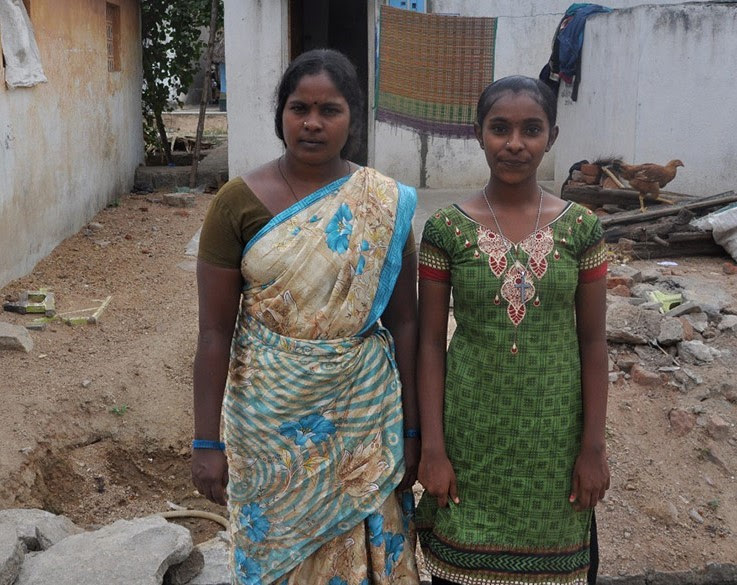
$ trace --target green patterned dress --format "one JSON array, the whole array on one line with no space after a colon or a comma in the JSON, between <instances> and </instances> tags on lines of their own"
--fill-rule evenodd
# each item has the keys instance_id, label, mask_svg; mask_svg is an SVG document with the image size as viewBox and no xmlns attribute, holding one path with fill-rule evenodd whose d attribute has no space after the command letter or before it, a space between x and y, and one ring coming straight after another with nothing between
<instances>
[{"instance_id":1,"label":"green patterned dress","mask_svg":"<svg viewBox=\"0 0 737 585\"><path fill-rule=\"evenodd\" d=\"M456 205L440 210L426 222L420 249L420 278L451 283L457 327L448 349L446 364L444 427L446 450L457 476L460 504L439 509L435 498L425 495L418 506L417 529L431 574L460 584L585 584L589 558L590 510L576 512L568 501L573 466L578 452L582 425L580 365L575 318L575 295L578 284L602 278L606 273L605 249L599 219L582 206L570 202L557 218L523 240L516 249L500 235L468 217Z\"/></svg>"}]
</instances>

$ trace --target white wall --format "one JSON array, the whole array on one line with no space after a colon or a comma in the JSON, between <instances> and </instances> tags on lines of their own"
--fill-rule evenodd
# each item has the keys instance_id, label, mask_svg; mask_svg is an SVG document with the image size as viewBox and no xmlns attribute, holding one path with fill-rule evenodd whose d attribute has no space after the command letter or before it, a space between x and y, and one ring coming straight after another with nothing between
<instances>
[{"instance_id":1,"label":"white wall","mask_svg":"<svg viewBox=\"0 0 737 585\"><path fill-rule=\"evenodd\" d=\"M737 87L735 63L737 52L737 4L690 4L667 7L643 6L592 19L587 25L582 57L582 79L577 102L564 98L559 101L559 124L562 130L556 148L555 182L559 187L567 175L570 164L579 160L616 154L633 163L653 162L662 164L679 157L685 165L667 187L670 191L706 195L737 188Z\"/></svg>"},{"instance_id":2,"label":"white wall","mask_svg":"<svg viewBox=\"0 0 737 585\"><path fill-rule=\"evenodd\" d=\"M568 0L495 0L428 0L428 7L432 12L476 16L497 17L494 79L514 74L536 77L550 58L553 34L565 11L572 3ZM390 174L405 182L417 185L415 181L421 174L421 169L428 168L426 186L438 188L476 186L489 175L485 160L468 140L431 137L424 163L415 145L419 139L413 130L398 130L385 123L377 122L375 167L388 169ZM539 180L551 180L556 170L556 154L561 149L556 146L545 158L538 172ZM613 8L626 8L643 4L637 0L611 0L600 4ZM651 4L678 4L680 0L662 0ZM617 45L627 45L621 39L630 38L626 35L612 41ZM571 163L563 159L567 169ZM563 137L569 131L562 128ZM438 169L443 172L434 172L429 169Z\"/></svg>"},{"instance_id":3,"label":"white wall","mask_svg":"<svg viewBox=\"0 0 737 585\"><path fill-rule=\"evenodd\" d=\"M276 157L282 150L282 144L275 135L273 122L276 86L288 62L287 27L287 0L225 0L225 39L227 60L228 104L228 155L230 176L235 177Z\"/></svg>"},{"instance_id":4,"label":"white wall","mask_svg":"<svg viewBox=\"0 0 737 585\"><path fill-rule=\"evenodd\" d=\"M287 0L225 0L226 44L228 67L229 164L232 177L278 156L282 148L273 131L274 87L287 63ZM408 184L440 188L476 186L485 180L489 171L475 141L430 136L424 146L417 131L376 121L369 142L369 162L376 168ZM519 73L536 77L550 56L553 34L563 14L570 4L569 0L428 0L429 9L437 13L454 13L466 16L498 16L494 79ZM622 40L632 38L632 32L624 27L621 36L592 41L587 26L578 114L582 106L594 101L599 109L603 108L607 121L598 121L591 139L598 145L603 133L625 136L635 145L634 128L639 125L653 136L660 136L660 127L649 128L652 111L640 110L636 119L628 114L626 92L638 91L637 85L649 83L646 76L655 74L632 45ZM573 152L562 151L592 133L566 120L561 125L560 141L544 159L538 174L540 180L551 180L574 161L593 156L582 141L583 156L576 157ZM718 45L692 34L689 41L695 53L689 58L681 46L669 63L676 68L681 66L678 55L693 65L689 80L716 60L708 56ZM616 98L592 82L611 75L618 74L620 88ZM656 6L639 8L627 14L670 13L662 6L679 4L678 0L661 0ZM690 4L695 10L733 12L737 5L723 5L695 2ZM617 63L597 61L598 73L589 73L593 53L600 55L617 55ZM613 8L629 8L643 4L635 0L612 0L603 4ZM633 145L629 149L617 141L605 154L635 154ZM734 40L724 38L722 56L734 47ZM606 21L610 16L593 15L588 24ZM705 74L720 79L728 75L725 65L720 72ZM679 84L679 73L671 78L668 87ZM644 34L654 22L638 24ZM369 20L372 24L376 13L369 9ZM668 55L670 49L662 47L663 55ZM704 55L703 65L695 59ZM366 0L376 4L381 0ZM645 147L641 136L640 148Z\"/></svg>"},{"instance_id":5,"label":"white wall","mask_svg":"<svg viewBox=\"0 0 737 585\"><path fill-rule=\"evenodd\" d=\"M108 73L105 32L105 4L94 0L33 0L31 14L47 82L34 87L8 90L2 82L4 72L0 69L0 286L27 273L61 241L77 231L111 201L132 187L136 168L143 160L141 100L142 68L138 0L120 0L121 38L121 71Z\"/></svg>"}]
</instances>

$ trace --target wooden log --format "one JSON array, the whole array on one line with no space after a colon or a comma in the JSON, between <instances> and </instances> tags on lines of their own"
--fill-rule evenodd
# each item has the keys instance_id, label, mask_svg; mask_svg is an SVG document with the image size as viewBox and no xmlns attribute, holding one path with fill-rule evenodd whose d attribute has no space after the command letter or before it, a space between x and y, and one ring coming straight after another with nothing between
<instances>
[{"instance_id":1,"label":"wooden log","mask_svg":"<svg viewBox=\"0 0 737 585\"><path fill-rule=\"evenodd\" d=\"M700 237L691 234L686 238L681 240L679 235L676 241L669 241L667 245L663 245L653 241L643 242L636 242L628 244L631 254L640 259L668 258L694 255L717 256L726 255L725 249L715 243L708 233L702 233Z\"/></svg>"},{"instance_id":2,"label":"wooden log","mask_svg":"<svg viewBox=\"0 0 737 585\"><path fill-rule=\"evenodd\" d=\"M601 219L603 226L623 224L647 222L662 217L672 215L676 215L683 209L703 211L713 207L716 209L737 201L737 192L733 191L730 191L718 194L694 199L683 200L671 205L662 205L644 212L636 211L631 211L620 213L610 215ZM698 215L703 215L703 213L698 213Z\"/></svg>"},{"instance_id":3,"label":"wooden log","mask_svg":"<svg viewBox=\"0 0 737 585\"><path fill-rule=\"evenodd\" d=\"M574 201L581 204L588 205L602 206L606 204L612 204L625 209L635 209L639 210L639 193L631 189L606 189L599 186L590 185L592 186L566 186L563 190L561 197L566 200ZM663 192L663 195L676 201L693 200L692 196L682 194L667 192Z\"/></svg>"}]
</instances>

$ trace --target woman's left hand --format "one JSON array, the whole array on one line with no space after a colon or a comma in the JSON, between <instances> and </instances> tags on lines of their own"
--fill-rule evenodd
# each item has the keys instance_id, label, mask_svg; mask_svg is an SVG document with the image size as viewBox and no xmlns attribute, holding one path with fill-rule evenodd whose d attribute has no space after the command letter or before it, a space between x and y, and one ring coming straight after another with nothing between
<instances>
[{"instance_id":1,"label":"woman's left hand","mask_svg":"<svg viewBox=\"0 0 737 585\"><path fill-rule=\"evenodd\" d=\"M576 510L582 510L588 508L594 508L599 501L603 499L610 486L610 473L605 448L592 448L582 447L574 466L572 480L572 488L569 500Z\"/></svg>"},{"instance_id":2,"label":"woman's left hand","mask_svg":"<svg viewBox=\"0 0 737 585\"><path fill-rule=\"evenodd\" d=\"M417 478L420 455L420 438L404 438L404 445L405 473L397 489L401 491L407 490L412 488Z\"/></svg>"}]
</instances>

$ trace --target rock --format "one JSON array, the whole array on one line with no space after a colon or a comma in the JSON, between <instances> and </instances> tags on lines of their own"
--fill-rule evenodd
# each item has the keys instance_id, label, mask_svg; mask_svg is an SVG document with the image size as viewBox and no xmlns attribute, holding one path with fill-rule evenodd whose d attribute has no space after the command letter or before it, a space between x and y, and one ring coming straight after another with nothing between
<instances>
[{"instance_id":1,"label":"rock","mask_svg":"<svg viewBox=\"0 0 737 585\"><path fill-rule=\"evenodd\" d=\"M685 303L691 301L697 303L705 313L712 317L718 316L725 307L732 305L735 301L734 297L722 289L699 278L687 277L674 277L673 280L683 288L683 295Z\"/></svg>"},{"instance_id":2,"label":"rock","mask_svg":"<svg viewBox=\"0 0 737 585\"><path fill-rule=\"evenodd\" d=\"M660 331L657 338L658 343L663 346L673 345L684 340L684 328L681 322L678 318L670 317L664 317L660 323Z\"/></svg>"},{"instance_id":3,"label":"rock","mask_svg":"<svg viewBox=\"0 0 737 585\"><path fill-rule=\"evenodd\" d=\"M624 352L617 356L615 363L620 370L628 372L635 364L639 362L639 358L636 354L629 352Z\"/></svg>"},{"instance_id":4,"label":"rock","mask_svg":"<svg viewBox=\"0 0 737 585\"><path fill-rule=\"evenodd\" d=\"M632 282L641 282L641 271L628 265L621 264L619 265L614 265L609 267L609 275L613 278L625 278Z\"/></svg>"},{"instance_id":5,"label":"rock","mask_svg":"<svg viewBox=\"0 0 737 585\"><path fill-rule=\"evenodd\" d=\"M188 585L230 585L231 581L228 561L229 555L229 545L223 538L215 538L200 544L197 548L203 553L204 561L204 567L201 573L188 583Z\"/></svg>"},{"instance_id":6,"label":"rock","mask_svg":"<svg viewBox=\"0 0 737 585\"><path fill-rule=\"evenodd\" d=\"M661 317L656 311L644 310L639 307L627 304L616 304L607 306L607 341L618 343L645 344L656 338L660 330Z\"/></svg>"},{"instance_id":7,"label":"rock","mask_svg":"<svg viewBox=\"0 0 737 585\"><path fill-rule=\"evenodd\" d=\"M677 318L680 320L683 327L683 341L689 341L693 340L694 336L694 330L693 326L688 319L686 319L684 315Z\"/></svg>"},{"instance_id":8,"label":"rock","mask_svg":"<svg viewBox=\"0 0 737 585\"><path fill-rule=\"evenodd\" d=\"M612 289L616 287L622 286L628 289L634 284L633 279L627 276L609 276L607 279L607 289Z\"/></svg>"},{"instance_id":9,"label":"rock","mask_svg":"<svg viewBox=\"0 0 737 585\"><path fill-rule=\"evenodd\" d=\"M684 315L683 318L690 323L694 330L703 333L707 329L708 325L708 318L706 314L702 312L695 312L690 314Z\"/></svg>"},{"instance_id":10,"label":"rock","mask_svg":"<svg viewBox=\"0 0 737 585\"><path fill-rule=\"evenodd\" d=\"M94 232L102 230L104 226L100 223L96 222L92 222L87 225L88 229Z\"/></svg>"},{"instance_id":11,"label":"rock","mask_svg":"<svg viewBox=\"0 0 737 585\"><path fill-rule=\"evenodd\" d=\"M12 585L18 577L25 554L24 546L22 540L17 536L15 525L9 522L0 522L0 585Z\"/></svg>"},{"instance_id":12,"label":"rock","mask_svg":"<svg viewBox=\"0 0 737 585\"><path fill-rule=\"evenodd\" d=\"M731 425L718 415L714 414L709 417L706 426L707 432L715 441L722 441L727 439L730 435Z\"/></svg>"},{"instance_id":13,"label":"rock","mask_svg":"<svg viewBox=\"0 0 737 585\"><path fill-rule=\"evenodd\" d=\"M726 464L724 456L718 447L711 443L706 449L702 451L704 459L714 464L722 470L726 475L732 475L731 471Z\"/></svg>"},{"instance_id":14,"label":"rock","mask_svg":"<svg viewBox=\"0 0 737 585\"><path fill-rule=\"evenodd\" d=\"M646 268L641 271L641 275L640 282L647 283L654 283L661 279L662 274L660 270L655 268Z\"/></svg>"},{"instance_id":15,"label":"rock","mask_svg":"<svg viewBox=\"0 0 737 585\"><path fill-rule=\"evenodd\" d=\"M737 331L737 316L733 315L724 315L718 325L718 329L721 331L726 331L733 332Z\"/></svg>"},{"instance_id":16,"label":"rock","mask_svg":"<svg viewBox=\"0 0 737 585\"><path fill-rule=\"evenodd\" d=\"M654 386L661 385L663 382L661 375L655 372L650 371L638 364L636 364L631 367L630 373L632 381L642 386Z\"/></svg>"},{"instance_id":17,"label":"rock","mask_svg":"<svg viewBox=\"0 0 737 585\"><path fill-rule=\"evenodd\" d=\"M650 300L649 295L650 292L658 290L657 288L651 284L643 283L639 283L630 288L632 296L638 297L646 300Z\"/></svg>"},{"instance_id":18,"label":"rock","mask_svg":"<svg viewBox=\"0 0 737 585\"><path fill-rule=\"evenodd\" d=\"M193 548L193 550L184 562L170 567L164 576L163 585L186 585L191 582L193 578L200 574L204 566L204 557L202 552L197 548Z\"/></svg>"},{"instance_id":19,"label":"rock","mask_svg":"<svg viewBox=\"0 0 737 585\"><path fill-rule=\"evenodd\" d=\"M648 516L653 517L669 527L676 525L678 521L678 511L675 505L671 502L657 501L650 507L648 507L645 511Z\"/></svg>"},{"instance_id":20,"label":"rock","mask_svg":"<svg viewBox=\"0 0 737 585\"><path fill-rule=\"evenodd\" d=\"M130 521L120 520L97 531L87 532L67 537L45 552L26 558L15 585L97 585L101 583L108 585L160 585L169 566L181 563L188 558L193 548L190 532L184 527L169 523L161 516L151 516Z\"/></svg>"},{"instance_id":21,"label":"rock","mask_svg":"<svg viewBox=\"0 0 737 585\"><path fill-rule=\"evenodd\" d=\"M195 202L195 196L190 193L171 193L163 195L163 204L174 207L190 207L194 206Z\"/></svg>"},{"instance_id":22,"label":"rock","mask_svg":"<svg viewBox=\"0 0 737 585\"><path fill-rule=\"evenodd\" d=\"M0 322L0 350L9 350L31 352L33 348L33 342L27 330L23 327L4 322Z\"/></svg>"},{"instance_id":23,"label":"rock","mask_svg":"<svg viewBox=\"0 0 737 585\"><path fill-rule=\"evenodd\" d=\"M692 508L689 512L689 517L695 522L701 524L704 522L704 519L695 508Z\"/></svg>"},{"instance_id":24,"label":"rock","mask_svg":"<svg viewBox=\"0 0 737 585\"><path fill-rule=\"evenodd\" d=\"M630 290L626 285L620 284L609 289L608 293L615 296L626 297L630 297L631 295Z\"/></svg>"},{"instance_id":25,"label":"rock","mask_svg":"<svg viewBox=\"0 0 737 585\"><path fill-rule=\"evenodd\" d=\"M679 437L685 436L687 434L694 428L696 421L696 417L694 414L678 409L674 409L669 412L668 417L671 427L675 435Z\"/></svg>"},{"instance_id":26,"label":"rock","mask_svg":"<svg viewBox=\"0 0 737 585\"><path fill-rule=\"evenodd\" d=\"M723 273L725 274L732 275L737 274L737 264L735 264L731 262L725 262L722 266Z\"/></svg>"},{"instance_id":27,"label":"rock","mask_svg":"<svg viewBox=\"0 0 737 585\"><path fill-rule=\"evenodd\" d=\"M76 526L70 519L64 516L59 516L40 509L11 509L0 511L0 523L14 525L18 536L28 551L44 550L71 535L83 532L81 528Z\"/></svg>"},{"instance_id":28,"label":"rock","mask_svg":"<svg viewBox=\"0 0 737 585\"><path fill-rule=\"evenodd\" d=\"M667 316L676 317L692 313L697 313L702 312L700 307L697 303L693 302L684 302L665 313Z\"/></svg>"},{"instance_id":29,"label":"rock","mask_svg":"<svg viewBox=\"0 0 737 585\"><path fill-rule=\"evenodd\" d=\"M678 353L679 357L688 363L698 365L711 362L720 355L720 352L714 348L712 348L700 341L685 341L678 344Z\"/></svg>"}]
</instances>

